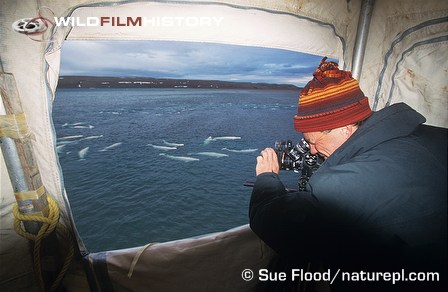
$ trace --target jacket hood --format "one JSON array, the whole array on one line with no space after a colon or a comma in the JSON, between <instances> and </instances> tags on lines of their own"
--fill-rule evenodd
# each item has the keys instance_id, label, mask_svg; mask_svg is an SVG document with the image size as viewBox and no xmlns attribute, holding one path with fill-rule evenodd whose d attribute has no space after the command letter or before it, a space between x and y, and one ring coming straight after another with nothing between
<instances>
[{"instance_id":1,"label":"jacket hood","mask_svg":"<svg viewBox=\"0 0 448 292\"><path fill-rule=\"evenodd\" d=\"M372 114L346 142L340 147L325 161L330 164L343 162L345 159L349 159L355 155L368 150L384 142L395 138L407 136L414 132L418 126L426 121L425 117L417 112L405 103L397 103L382 109Z\"/></svg>"}]
</instances>

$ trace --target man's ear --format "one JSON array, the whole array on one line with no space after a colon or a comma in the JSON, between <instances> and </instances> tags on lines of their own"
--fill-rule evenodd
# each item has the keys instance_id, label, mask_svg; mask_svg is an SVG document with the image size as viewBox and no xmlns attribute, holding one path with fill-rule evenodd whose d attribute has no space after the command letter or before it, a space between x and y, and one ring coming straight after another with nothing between
<instances>
[{"instance_id":1,"label":"man's ear","mask_svg":"<svg viewBox=\"0 0 448 292\"><path fill-rule=\"evenodd\" d=\"M357 130L357 127L353 125L346 125L348 126L341 127L341 130L346 140Z\"/></svg>"}]
</instances>

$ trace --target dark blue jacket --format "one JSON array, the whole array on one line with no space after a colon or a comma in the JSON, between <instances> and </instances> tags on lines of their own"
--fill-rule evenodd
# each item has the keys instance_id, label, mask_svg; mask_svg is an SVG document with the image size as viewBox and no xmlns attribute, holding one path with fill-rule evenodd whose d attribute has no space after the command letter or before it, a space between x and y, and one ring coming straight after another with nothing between
<instances>
[{"instance_id":1,"label":"dark blue jacket","mask_svg":"<svg viewBox=\"0 0 448 292\"><path fill-rule=\"evenodd\" d=\"M258 176L252 194L249 213L251 227L258 236L282 256L299 260L320 260L338 268L346 267L355 270L411 269L416 268L431 271L431 269L446 270L447 218L447 130L423 125L425 118L404 103L392 105L374 113L351 137L326 160L310 179L307 192L288 193L275 173L265 173Z\"/></svg>"}]
</instances>

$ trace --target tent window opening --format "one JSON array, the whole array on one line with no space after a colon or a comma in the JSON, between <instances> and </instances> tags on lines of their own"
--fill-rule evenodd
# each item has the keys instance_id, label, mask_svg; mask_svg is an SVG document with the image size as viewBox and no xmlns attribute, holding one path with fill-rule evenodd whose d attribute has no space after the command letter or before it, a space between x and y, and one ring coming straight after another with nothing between
<instances>
[{"instance_id":1,"label":"tent window opening","mask_svg":"<svg viewBox=\"0 0 448 292\"><path fill-rule=\"evenodd\" d=\"M305 85L322 57L282 50L217 44L159 41L66 41L62 49L61 70L53 111L53 118L57 136L57 149L64 176L64 181L78 230L88 249L92 251L110 250L184 238L225 230L248 223L248 207L251 189L242 184L247 180L254 180L256 157L263 148L273 146L276 140L300 140L299 134L294 131L292 117L297 109L297 99L300 87ZM283 172L282 176L290 187L295 187L298 174Z\"/></svg>"}]
</instances>

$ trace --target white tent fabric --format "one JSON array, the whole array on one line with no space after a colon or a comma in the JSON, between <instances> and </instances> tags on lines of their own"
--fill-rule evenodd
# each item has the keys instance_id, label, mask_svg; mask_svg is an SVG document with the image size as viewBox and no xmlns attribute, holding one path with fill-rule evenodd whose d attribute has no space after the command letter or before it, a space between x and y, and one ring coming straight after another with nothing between
<instances>
[{"instance_id":1,"label":"white tent fabric","mask_svg":"<svg viewBox=\"0 0 448 292\"><path fill-rule=\"evenodd\" d=\"M112 15L114 19L105 18L106 23L102 26L76 26L69 32L68 39L85 39L89 40L108 39L131 39L140 40L144 39L161 40L212 42L264 47L271 47L305 52L337 58L341 56L341 43L335 38L333 30L330 25L319 26L307 20L299 18L291 14L276 12L269 12L257 9L244 9L221 5L206 5L206 6L187 4L168 5L160 3L136 3L119 6L87 8L82 7L75 10L71 16L83 21L90 17L95 21L103 15ZM119 31L116 26L109 25L114 21L121 21L121 24L126 24L125 20L130 18L134 20L140 17L141 21L138 25L123 26ZM321 35L327 42L320 42L316 47L316 42L313 41L314 35ZM300 27L300 30L286 30L287 27Z\"/></svg>"},{"instance_id":2,"label":"white tent fabric","mask_svg":"<svg viewBox=\"0 0 448 292\"><path fill-rule=\"evenodd\" d=\"M448 37L442 41L434 43L418 44L421 48L415 48L404 54L398 63L392 78L392 82L388 97L388 104L401 101L407 103L412 107L418 109L427 119L427 124L441 127L445 127L448 123L448 116L447 112L448 106L448 92L446 87L442 88L435 85L442 84L448 80L448 61L446 58L446 51L448 43ZM428 72L432 71L431 76L426 76L421 72ZM431 64L436 59L438 66ZM433 98L428 100L428 96Z\"/></svg>"},{"instance_id":3,"label":"white tent fabric","mask_svg":"<svg viewBox=\"0 0 448 292\"><path fill-rule=\"evenodd\" d=\"M448 74L444 68L447 68L446 52L448 32L447 9L435 9L421 10L410 6L399 15L392 15L384 19L384 30L389 29L388 33L380 34L376 32L379 22L375 22L374 31L370 36L375 43L383 43L381 51L368 46L367 52L371 51L376 54L382 54L378 58L381 62L379 67L376 63L373 69L373 63L366 63L363 77L370 73L378 78L371 81L375 90L371 96L375 110L391 104L399 102L406 102L425 116L429 125L444 127L448 126L446 110L448 106L446 86ZM402 71L406 71L414 77L403 78L406 74ZM365 85L363 81L369 79L365 78L361 80L361 86ZM420 78L415 78L417 73ZM410 82L405 82L406 78Z\"/></svg>"},{"instance_id":4,"label":"white tent fabric","mask_svg":"<svg viewBox=\"0 0 448 292\"><path fill-rule=\"evenodd\" d=\"M266 0L172 1L106 1L72 0L68 1L34 0L11 1L0 0L0 54L1 72L14 74L26 118L33 135L32 145L44 186L57 201L65 217L70 217L69 204L64 191L64 185L56 151L56 139L51 119L52 104L59 74L60 49L65 39L103 39L172 40L221 43L276 48L329 56L337 58L344 69L351 69L361 0L293 0L271 1ZM404 101L426 116L428 125L448 127L447 109L448 27L448 1L430 0L375 0L360 80L361 87L376 110L393 103ZM0 154L0 238L0 289L12 289L16 291L33 291L31 261L26 240L18 236L12 229L11 209L15 199L4 160ZM151 17L152 24L140 27L93 26L59 27L47 35L52 37L40 43L13 30L11 24L19 19L37 16L38 9L44 7L47 16L51 10L58 17L79 17L83 22L85 17ZM214 26L207 25L192 27L185 21L192 16L213 18L220 23ZM164 17L183 17L183 25L172 26L153 24ZM257 243L248 240L246 248L251 251ZM121 257L119 252L113 254L113 260ZM206 237L211 242L217 241L215 237ZM114 278L116 285L120 286L120 279ZM12 265L19 260L21 265ZM249 230L238 230L244 234Z\"/></svg>"}]
</instances>

